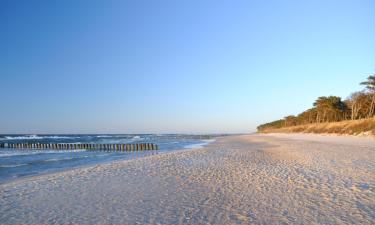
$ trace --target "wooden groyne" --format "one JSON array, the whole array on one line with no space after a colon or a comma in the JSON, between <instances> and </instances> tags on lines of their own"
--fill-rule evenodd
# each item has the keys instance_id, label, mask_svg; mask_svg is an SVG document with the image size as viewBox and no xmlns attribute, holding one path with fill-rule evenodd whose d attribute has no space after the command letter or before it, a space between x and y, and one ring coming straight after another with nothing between
<instances>
[{"instance_id":1,"label":"wooden groyne","mask_svg":"<svg viewBox=\"0 0 375 225\"><path fill-rule=\"evenodd\" d=\"M87 150L108 151L117 151L121 152L132 151L139 151L158 150L158 145L151 143L124 144L101 144L81 143L77 144L69 143L0 143L0 148L21 149L36 149L41 150L45 149L60 150L76 150L83 149Z\"/></svg>"}]
</instances>

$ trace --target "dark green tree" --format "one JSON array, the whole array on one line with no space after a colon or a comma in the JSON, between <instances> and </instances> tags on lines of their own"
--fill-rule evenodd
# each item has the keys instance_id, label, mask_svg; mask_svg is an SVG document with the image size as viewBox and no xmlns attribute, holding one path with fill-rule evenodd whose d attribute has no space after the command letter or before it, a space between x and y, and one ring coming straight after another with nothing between
<instances>
[{"instance_id":1,"label":"dark green tree","mask_svg":"<svg viewBox=\"0 0 375 225\"><path fill-rule=\"evenodd\" d=\"M375 107L375 75L372 75L367 78L367 81L362 82L361 85L365 85L368 92L372 95L372 99L369 107L368 118L372 117L374 115Z\"/></svg>"}]
</instances>

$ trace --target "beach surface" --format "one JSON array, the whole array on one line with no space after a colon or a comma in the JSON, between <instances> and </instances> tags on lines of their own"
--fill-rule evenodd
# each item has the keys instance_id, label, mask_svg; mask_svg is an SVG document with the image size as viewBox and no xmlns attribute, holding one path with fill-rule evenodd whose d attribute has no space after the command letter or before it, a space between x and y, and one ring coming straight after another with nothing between
<instances>
[{"instance_id":1,"label":"beach surface","mask_svg":"<svg viewBox=\"0 0 375 225\"><path fill-rule=\"evenodd\" d=\"M256 134L250 135L220 137L217 141L202 148L154 155L93 166L12 181L0 185L0 224L169 224L375 224L375 138L343 137L297 134Z\"/></svg>"}]
</instances>

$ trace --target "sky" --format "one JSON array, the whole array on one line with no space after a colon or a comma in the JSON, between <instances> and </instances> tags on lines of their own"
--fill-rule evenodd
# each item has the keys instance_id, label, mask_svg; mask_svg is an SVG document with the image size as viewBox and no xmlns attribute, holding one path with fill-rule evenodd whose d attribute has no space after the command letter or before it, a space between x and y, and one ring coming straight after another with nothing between
<instances>
[{"instance_id":1,"label":"sky","mask_svg":"<svg viewBox=\"0 0 375 225\"><path fill-rule=\"evenodd\" d=\"M79 1L75 0L57 1L24 1L0 0L0 7L0 133L22 133L26 134L49 133L253 133L259 124L301 112L310 107L317 97L325 95L336 95L345 98L355 91L363 90L359 83L375 72L375 1L370 0L258 1L215 0L163 1L140 0L134 1Z\"/></svg>"}]
</instances>

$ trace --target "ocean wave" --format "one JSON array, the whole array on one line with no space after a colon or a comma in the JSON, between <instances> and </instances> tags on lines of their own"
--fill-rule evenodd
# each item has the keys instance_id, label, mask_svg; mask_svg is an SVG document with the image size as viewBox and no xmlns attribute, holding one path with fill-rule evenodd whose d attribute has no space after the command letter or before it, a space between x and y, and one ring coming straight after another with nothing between
<instances>
[{"instance_id":1,"label":"ocean wave","mask_svg":"<svg viewBox=\"0 0 375 225\"><path fill-rule=\"evenodd\" d=\"M76 139L81 137L67 136L47 136L29 135L24 135L22 136L6 136L5 135L4 140L32 140L49 139Z\"/></svg>"},{"instance_id":2,"label":"ocean wave","mask_svg":"<svg viewBox=\"0 0 375 225\"><path fill-rule=\"evenodd\" d=\"M6 152L4 153L0 153L0 157L4 157L19 156L28 155L41 154L38 152Z\"/></svg>"},{"instance_id":3,"label":"ocean wave","mask_svg":"<svg viewBox=\"0 0 375 225\"><path fill-rule=\"evenodd\" d=\"M11 165L0 165L0 168L11 168L23 166L28 165L29 164L13 164Z\"/></svg>"},{"instance_id":4,"label":"ocean wave","mask_svg":"<svg viewBox=\"0 0 375 225\"><path fill-rule=\"evenodd\" d=\"M71 160L75 158L76 157L66 157L64 158L53 158L44 160L45 162L58 161L67 160Z\"/></svg>"},{"instance_id":5,"label":"ocean wave","mask_svg":"<svg viewBox=\"0 0 375 225\"><path fill-rule=\"evenodd\" d=\"M81 157L70 157L56 158L52 158L44 160L45 162L60 161L64 161L76 159L88 158L90 156L83 156Z\"/></svg>"},{"instance_id":6,"label":"ocean wave","mask_svg":"<svg viewBox=\"0 0 375 225\"><path fill-rule=\"evenodd\" d=\"M212 139L208 140L204 140L204 142L195 144L192 144L184 146L185 149L193 149L202 148L206 145L215 141L215 139Z\"/></svg>"},{"instance_id":7,"label":"ocean wave","mask_svg":"<svg viewBox=\"0 0 375 225\"><path fill-rule=\"evenodd\" d=\"M82 149L78 149L76 150L48 150L50 151L45 150L41 150L25 151L16 151L8 152L10 151L2 152L0 150L0 158L3 157L21 156L33 155L42 154L59 154L73 152L84 152L88 150Z\"/></svg>"},{"instance_id":8,"label":"ocean wave","mask_svg":"<svg viewBox=\"0 0 375 225\"><path fill-rule=\"evenodd\" d=\"M41 139L43 138L36 135L27 135L25 136L5 136L4 139L9 140L24 140L37 139Z\"/></svg>"}]
</instances>

